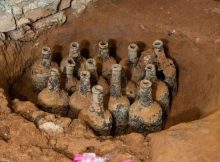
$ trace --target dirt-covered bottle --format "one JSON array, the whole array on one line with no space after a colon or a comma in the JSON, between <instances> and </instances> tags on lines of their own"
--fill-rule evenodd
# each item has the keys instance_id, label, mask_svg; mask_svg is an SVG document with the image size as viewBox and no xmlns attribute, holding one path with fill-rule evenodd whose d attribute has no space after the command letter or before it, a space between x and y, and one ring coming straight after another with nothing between
<instances>
[{"instance_id":1,"label":"dirt-covered bottle","mask_svg":"<svg viewBox=\"0 0 220 162\"><path fill-rule=\"evenodd\" d=\"M130 106L129 113L129 125L130 127L133 131L146 134L152 132L158 131L162 129L162 109L160 105L155 101L153 100L152 93L152 83L148 80L142 80L140 83L140 97Z\"/></svg>"},{"instance_id":2,"label":"dirt-covered bottle","mask_svg":"<svg viewBox=\"0 0 220 162\"><path fill-rule=\"evenodd\" d=\"M157 57L156 58L158 59L156 59L158 70L162 73L164 78L164 82L167 83L168 86L172 93L172 96L175 96L177 93L177 74L175 65L173 61L173 60L170 59L166 57L166 56L163 43L161 40L155 40L153 43L153 48L155 53Z\"/></svg>"},{"instance_id":3,"label":"dirt-covered bottle","mask_svg":"<svg viewBox=\"0 0 220 162\"><path fill-rule=\"evenodd\" d=\"M151 81L152 83L152 94L154 99L159 103L166 114L169 114L170 110L170 103L169 90L166 84L162 81L157 78L156 73L156 68L154 64L147 64L145 68L146 73L145 78L146 79Z\"/></svg>"},{"instance_id":4,"label":"dirt-covered bottle","mask_svg":"<svg viewBox=\"0 0 220 162\"><path fill-rule=\"evenodd\" d=\"M68 58L66 62L65 69L66 69L65 84L65 89L68 93L70 95L75 92L77 88L77 84L78 80L73 76L75 64L75 62L72 58Z\"/></svg>"},{"instance_id":5,"label":"dirt-covered bottle","mask_svg":"<svg viewBox=\"0 0 220 162\"><path fill-rule=\"evenodd\" d=\"M85 59L81 56L80 51L79 43L77 42L71 42L69 49L69 55L63 58L60 64L60 69L62 73L65 73L66 72L65 68L66 60L67 62L68 58L72 58L75 62L76 64L74 70L74 74L78 76L80 75L80 68L85 61Z\"/></svg>"},{"instance_id":6,"label":"dirt-covered bottle","mask_svg":"<svg viewBox=\"0 0 220 162\"><path fill-rule=\"evenodd\" d=\"M115 125L115 130L114 130L116 135L122 134L126 132L128 124L128 113L130 105L130 103L127 97L128 96L122 95L121 80L122 66L119 64L115 64L113 65L112 66L112 76L111 81L110 96L108 106L109 111L112 113L113 118Z\"/></svg>"},{"instance_id":7,"label":"dirt-covered bottle","mask_svg":"<svg viewBox=\"0 0 220 162\"><path fill-rule=\"evenodd\" d=\"M87 71L81 71L80 78L80 83L77 91L71 95L69 103L70 108L69 111L68 116L72 118L77 118L81 110L86 109L88 108L91 102L91 90L90 77L90 73Z\"/></svg>"},{"instance_id":8,"label":"dirt-covered bottle","mask_svg":"<svg viewBox=\"0 0 220 162\"><path fill-rule=\"evenodd\" d=\"M112 127L112 118L111 113L107 110L104 109L103 99L104 93L102 86L98 85L92 87L92 100L91 104L88 109L83 109L80 114L79 117L79 118L87 123L94 131L97 135L101 135L105 136L110 135Z\"/></svg>"},{"instance_id":9,"label":"dirt-covered bottle","mask_svg":"<svg viewBox=\"0 0 220 162\"><path fill-rule=\"evenodd\" d=\"M56 114L59 114L65 117L68 111L69 101L69 97L67 93L64 90L60 89L59 73L58 69L54 68L52 68L51 71L50 76L48 80L47 88L43 89L38 95L38 103L42 109L48 112Z\"/></svg>"},{"instance_id":10,"label":"dirt-covered bottle","mask_svg":"<svg viewBox=\"0 0 220 162\"><path fill-rule=\"evenodd\" d=\"M122 74L122 90L123 94L127 94L126 95L132 103L135 99L137 94L136 87L136 82L138 82L143 76L143 71L139 65L138 64L138 45L134 43L130 43L128 47L128 57L121 60L119 64L122 65L123 69ZM127 77L127 80L123 79L123 78Z\"/></svg>"},{"instance_id":11,"label":"dirt-covered bottle","mask_svg":"<svg viewBox=\"0 0 220 162\"><path fill-rule=\"evenodd\" d=\"M31 75L32 85L34 90L39 92L40 91L47 87L48 77L49 79L50 75L51 68L55 68L59 66L56 63L52 62L51 61L52 54L50 48L45 46L45 47L42 48L42 55L41 59L37 60L33 65L31 68Z\"/></svg>"},{"instance_id":12,"label":"dirt-covered bottle","mask_svg":"<svg viewBox=\"0 0 220 162\"><path fill-rule=\"evenodd\" d=\"M109 55L108 42L104 41L100 41L99 44L99 52L98 56L94 57L95 60L97 64L97 67L98 73L101 73L103 77L109 81L110 81L111 75L111 66L114 64L116 64L116 60L112 57Z\"/></svg>"},{"instance_id":13,"label":"dirt-covered bottle","mask_svg":"<svg viewBox=\"0 0 220 162\"><path fill-rule=\"evenodd\" d=\"M91 58L89 60L88 58L85 65L85 69L90 72L91 77L90 81L91 80L92 87L93 86L98 84L102 86L104 90L104 94L106 95L110 95L109 94L110 91L109 86L107 82L103 77L102 75L98 76L97 68L96 64L97 65L95 61L95 59Z\"/></svg>"}]
</instances>

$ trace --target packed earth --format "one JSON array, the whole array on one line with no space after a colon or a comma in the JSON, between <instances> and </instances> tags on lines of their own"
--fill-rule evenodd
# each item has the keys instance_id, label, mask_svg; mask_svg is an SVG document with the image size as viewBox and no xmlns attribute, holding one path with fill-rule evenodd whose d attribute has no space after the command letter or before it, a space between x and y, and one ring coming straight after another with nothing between
<instances>
[{"instance_id":1,"label":"packed earth","mask_svg":"<svg viewBox=\"0 0 220 162\"><path fill-rule=\"evenodd\" d=\"M122 162L129 159L135 162L191 162L218 162L220 158L220 88L219 84L220 76L220 0L183 0L179 1L169 0L106 0L90 1L62 0L40 2L41 0L34 1L18 0L0 1L0 138L0 161L7 162L52 161L73 161L74 156L85 153L93 153L111 162Z\"/></svg>"}]
</instances>

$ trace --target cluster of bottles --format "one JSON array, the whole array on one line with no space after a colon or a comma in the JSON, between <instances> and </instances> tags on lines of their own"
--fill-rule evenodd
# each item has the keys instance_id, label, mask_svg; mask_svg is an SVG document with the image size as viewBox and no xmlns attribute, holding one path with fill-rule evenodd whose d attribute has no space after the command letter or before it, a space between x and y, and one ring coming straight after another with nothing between
<instances>
[{"instance_id":1,"label":"cluster of bottles","mask_svg":"<svg viewBox=\"0 0 220 162\"><path fill-rule=\"evenodd\" d=\"M78 118L86 122L94 131L98 135L109 135L113 133L116 135L125 134L128 130L143 133L148 133L160 130L162 129L163 114L168 114L170 109L170 97L176 93L176 71L175 66L172 60L166 57L164 50L163 42L157 39L150 50L143 51L139 58L139 49L137 44L133 43L129 44L128 49L128 54L127 58L123 59L118 63L114 58L109 55L109 51L108 42L103 41L99 42L99 54L93 58L85 59L80 54L79 44L75 42L70 43L69 55L62 60L59 67L56 62L51 62L51 51L49 47L42 48L42 58L33 65L32 70L32 81L34 90L39 92L38 97L38 105L45 111L63 116L67 116L73 119Z\"/></svg>"}]
</instances>

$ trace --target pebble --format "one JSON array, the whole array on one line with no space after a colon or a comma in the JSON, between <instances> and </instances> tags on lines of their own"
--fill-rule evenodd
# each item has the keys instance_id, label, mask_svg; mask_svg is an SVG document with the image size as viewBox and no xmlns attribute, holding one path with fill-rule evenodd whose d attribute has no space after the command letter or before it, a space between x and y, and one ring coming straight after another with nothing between
<instances>
[{"instance_id":1,"label":"pebble","mask_svg":"<svg viewBox=\"0 0 220 162\"><path fill-rule=\"evenodd\" d=\"M220 37L219 39L217 39L213 42L216 44L220 44Z\"/></svg>"}]
</instances>

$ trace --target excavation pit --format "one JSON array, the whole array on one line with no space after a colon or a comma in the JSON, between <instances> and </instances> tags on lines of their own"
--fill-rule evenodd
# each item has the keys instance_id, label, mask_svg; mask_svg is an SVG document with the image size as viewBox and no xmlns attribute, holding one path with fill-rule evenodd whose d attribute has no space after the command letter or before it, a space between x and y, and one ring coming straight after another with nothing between
<instances>
[{"instance_id":1,"label":"excavation pit","mask_svg":"<svg viewBox=\"0 0 220 162\"><path fill-rule=\"evenodd\" d=\"M111 2L102 1L104 2L97 2L97 7L90 7L81 17L76 18L67 10L68 21L60 27L54 27L32 42L23 43L10 41L4 41L4 46L1 42L1 78L0 83L8 100L6 101L5 96L1 94L0 142L1 148L5 148L0 154L3 159L14 161L17 159L21 161L31 161L35 160L46 161L71 161L72 157L78 153L83 152L95 152L118 162L126 159L129 157L135 161L169 161L175 159L180 156L184 158L183 161L189 161L187 154L190 144L193 145L191 152L199 156L193 156L196 160L215 161L219 159L211 145L215 145L218 151L219 142L217 141L219 125L218 124L219 115L217 111L220 104L219 91L218 87L220 76L218 71L219 61L218 33L214 26L210 26L210 24L215 24L217 18L211 13L217 2L209 2L206 7L201 3L192 1L194 13L201 16L199 17L190 16L190 12L183 2L167 2L167 4L157 2L149 3L141 0L142 6L146 6L144 10L140 9L140 4L131 1ZM32 90L30 78L26 77L30 74L30 69L36 60L40 58L41 49L45 45L49 46L53 54L64 57L69 55L69 44L73 41L79 42L81 51L83 56L88 60L88 55L93 56L98 56L98 42L101 40L108 40L110 48L110 53L118 62L127 56L127 46L132 42L136 42L142 51L149 49L155 39L160 39L164 42L167 57L172 59L176 64L178 71L178 90L175 97L172 98L171 109L164 130L158 133L145 136L135 133L114 137L96 137L92 130L78 120L70 121L63 118L58 118L50 113L47 118L48 122L39 129L38 122L41 117L47 115L39 112L30 116L20 113L25 109L34 111L38 108L31 103L37 104L37 99L36 92ZM164 81L165 77L163 69L156 72L158 78ZM163 8L160 15L155 14L158 10L159 6ZM55 57L58 64L61 62L61 58ZM61 129L58 125L67 125L69 126ZM208 8L202 13L199 8ZM133 14L127 13L128 9L132 9ZM198 23L203 24L204 20L206 23L198 28ZM207 145L210 151L206 150L203 146ZM168 9L171 13L175 12L177 14L167 14ZM176 150L171 148L181 148L181 151ZM49 128L46 133L41 130ZM215 156L209 156L215 154L216 159L211 159ZM175 7L170 3L176 3ZM206 15L211 19L205 19ZM14 100L17 97L20 101ZM188 21L193 23L187 24Z\"/></svg>"}]
</instances>

